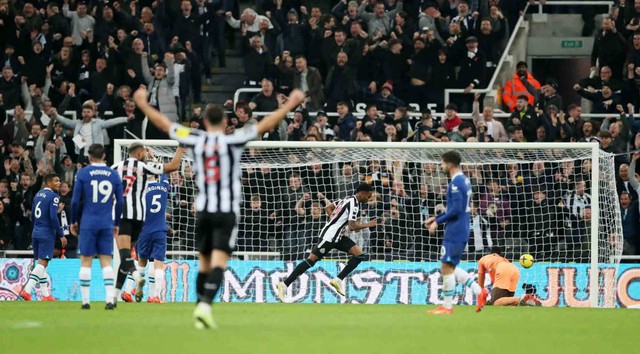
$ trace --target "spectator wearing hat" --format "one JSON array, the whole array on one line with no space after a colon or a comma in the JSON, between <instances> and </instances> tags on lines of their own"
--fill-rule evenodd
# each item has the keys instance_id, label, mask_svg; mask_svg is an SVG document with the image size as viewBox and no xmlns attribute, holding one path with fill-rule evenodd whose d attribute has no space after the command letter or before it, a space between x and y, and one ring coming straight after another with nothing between
<instances>
[{"instance_id":1,"label":"spectator wearing hat","mask_svg":"<svg viewBox=\"0 0 640 354\"><path fill-rule=\"evenodd\" d=\"M501 122L495 120L494 115L493 108L489 106L485 106L481 115L479 108L479 99L480 95L476 94L474 98L472 117L477 129L480 130L480 123L484 126L485 134L491 137L495 142L505 142L509 140L507 132ZM484 141L479 138L480 142Z\"/></svg>"},{"instance_id":2,"label":"spectator wearing hat","mask_svg":"<svg viewBox=\"0 0 640 354\"><path fill-rule=\"evenodd\" d=\"M517 99L515 108L507 122L507 129L513 126L522 128L525 140L529 142L535 141L536 137L536 130L540 124L540 121L537 113L533 107L529 103L529 97L526 95L520 95Z\"/></svg>"},{"instance_id":3,"label":"spectator wearing hat","mask_svg":"<svg viewBox=\"0 0 640 354\"><path fill-rule=\"evenodd\" d=\"M527 64L523 61L517 63L516 72L511 80L507 81L502 90L502 102L513 112L516 108L518 98L523 95L527 97L528 103L530 105L535 105L535 100L534 93L531 93L525 84L525 82L535 90L540 89L541 85L527 70L528 70Z\"/></svg>"},{"instance_id":4,"label":"spectator wearing hat","mask_svg":"<svg viewBox=\"0 0 640 354\"><path fill-rule=\"evenodd\" d=\"M324 103L325 97L323 90L322 78L318 69L313 67L308 66L306 56L300 55L295 58L295 72L293 78L293 87L302 90L305 94L307 98L306 100L309 111L314 111L321 108Z\"/></svg>"},{"instance_id":5,"label":"spectator wearing hat","mask_svg":"<svg viewBox=\"0 0 640 354\"><path fill-rule=\"evenodd\" d=\"M541 109L546 111L550 106L553 106L560 110L564 108L563 98L557 92L558 87L558 83L555 79L551 78L546 81L545 85L540 88L537 93L537 106Z\"/></svg>"},{"instance_id":6,"label":"spectator wearing hat","mask_svg":"<svg viewBox=\"0 0 640 354\"><path fill-rule=\"evenodd\" d=\"M374 96L372 101L374 101L379 110L386 113L389 112L393 112L396 108L401 106L405 106L404 102L393 94L393 87L392 83L387 81L382 86L379 93Z\"/></svg>"},{"instance_id":7,"label":"spectator wearing hat","mask_svg":"<svg viewBox=\"0 0 640 354\"><path fill-rule=\"evenodd\" d=\"M349 58L345 52L340 52L337 57L336 64L330 68L326 79L324 88L326 99L326 109L329 111L333 111L336 106L337 102L345 101L349 101L353 99L356 91L355 82L355 72L348 64Z\"/></svg>"},{"instance_id":8,"label":"spectator wearing hat","mask_svg":"<svg viewBox=\"0 0 640 354\"><path fill-rule=\"evenodd\" d=\"M393 29L391 26L392 21L397 13L403 9L403 1L398 1L394 10L386 11L384 2L377 2L373 7L373 13L367 12L367 7L369 4L369 0L363 0L358 9L358 13L359 17L366 21L369 37L376 41L381 41L387 38Z\"/></svg>"},{"instance_id":9,"label":"spectator wearing hat","mask_svg":"<svg viewBox=\"0 0 640 354\"><path fill-rule=\"evenodd\" d=\"M283 8L282 3L278 3L279 8L275 12L275 18L282 31L283 50L290 52L292 56L300 55L305 53L306 32L307 32L305 21L306 21L306 16L299 18L298 12L293 7L287 11Z\"/></svg>"},{"instance_id":10,"label":"spectator wearing hat","mask_svg":"<svg viewBox=\"0 0 640 354\"><path fill-rule=\"evenodd\" d=\"M63 6L63 13L65 17L71 19L72 36L74 40L74 45L79 46L82 44L83 32L86 33L87 29L93 31L95 24L95 20L92 16L87 13L87 4L83 1L81 1L76 4L76 11L71 11L69 8L69 4L65 3Z\"/></svg>"},{"instance_id":11,"label":"spectator wearing hat","mask_svg":"<svg viewBox=\"0 0 640 354\"><path fill-rule=\"evenodd\" d=\"M458 79L459 87L464 88L466 94L467 93L476 88L480 88L484 83L486 70L486 54L478 48L478 41L476 37L470 36L465 40L466 44L466 55L463 55L460 61L460 71L458 75ZM460 107L462 111L470 111L472 107L473 95L464 95L461 100L462 106Z\"/></svg>"},{"instance_id":12,"label":"spectator wearing hat","mask_svg":"<svg viewBox=\"0 0 640 354\"><path fill-rule=\"evenodd\" d=\"M430 79L427 84L428 96L431 102L436 103L438 109L444 109L444 90L447 88L455 87L457 82L455 68L446 50L440 48L437 55L437 62L432 67L430 73Z\"/></svg>"}]
</instances>

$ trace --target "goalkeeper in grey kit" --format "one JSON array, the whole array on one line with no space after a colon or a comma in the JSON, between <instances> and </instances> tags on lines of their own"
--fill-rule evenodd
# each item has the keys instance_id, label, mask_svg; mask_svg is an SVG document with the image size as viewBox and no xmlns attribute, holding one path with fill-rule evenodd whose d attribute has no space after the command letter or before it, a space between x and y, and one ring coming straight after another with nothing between
<instances>
[{"instance_id":1,"label":"goalkeeper in grey kit","mask_svg":"<svg viewBox=\"0 0 640 354\"><path fill-rule=\"evenodd\" d=\"M339 295L345 296L342 284L343 279L362 262L369 258L356 243L344 234L350 231L355 231L376 226L377 222L375 219L365 224L359 223L357 219L360 204L368 201L372 194L373 187L366 183L362 183L357 186L354 195L346 198L336 204L332 203L327 205L325 209L330 216L330 219L321 231L320 235L321 241L312 250L307 259L298 264L284 282L280 282L277 286L279 300L285 303L285 295L287 287L296 279L333 249L337 249L352 255L345 267L330 283Z\"/></svg>"}]
</instances>

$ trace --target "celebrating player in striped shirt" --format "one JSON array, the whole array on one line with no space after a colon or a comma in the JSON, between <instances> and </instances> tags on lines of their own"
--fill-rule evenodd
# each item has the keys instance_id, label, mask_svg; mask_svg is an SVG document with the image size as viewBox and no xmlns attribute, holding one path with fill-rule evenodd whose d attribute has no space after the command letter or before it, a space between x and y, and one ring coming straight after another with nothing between
<instances>
[{"instance_id":1,"label":"celebrating player in striped shirt","mask_svg":"<svg viewBox=\"0 0 640 354\"><path fill-rule=\"evenodd\" d=\"M20 297L27 301L31 301L31 292L36 284L39 284L43 296L41 300L48 301L55 301L47 286L49 275L45 272L49 262L53 257L54 247L56 237L60 238L63 249L67 242L57 215L58 211L60 198L57 193L61 184L59 177L54 174L49 174L44 177L45 188L38 192L33 200L32 213L34 224L32 236L32 242L34 257L38 261L30 275L27 284L21 292Z\"/></svg>"},{"instance_id":2,"label":"celebrating player in striped shirt","mask_svg":"<svg viewBox=\"0 0 640 354\"><path fill-rule=\"evenodd\" d=\"M337 249L348 254L352 255L345 267L330 283L339 295L346 296L341 283L345 277L351 272L363 261L369 258L354 241L345 235L348 232L377 226L376 218L365 224L358 222L359 205L368 201L372 194L372 186L366 183L360 183L355 190L355 194L342 200L336 205L332 203L325 206L326 212L332 216L320 233L321 240L319 244L314 247L306 260L298 264L291 274L285 280L277 285L279 301L285 302L286 298L285 294L288 286L307 270L313 266L333 249Z\"/></svg>"},{"instance_id":3,"label":"celebrating player in striped shirt","mask_svg":"<svg viewBox=\"0 0 640 354\"><path fill-rule=\"evenodd\" d=\"M487 293L485 288L484 292L465 270L456 267L460 261L470 235L471 204L472 194L470 182L460 169L461 157L457 151L448 151L441 156L441 166L443 171L450 176L451 180L446 193L446 201L447 211L437 217L432 217L427 220L430 233L435 234L439 224L446 223L443 242L444 254L441 260L441 271L443 279L443 289L444 305L428 312L432 314L453 314L452 301L455 290L456 281L471 288L474 294L478 295L478 304L480 308L485 305Z\"/></svg>"},{"instance_id":4,"label":"celebrating player in striped shirt","mask_svg":"<svg viewBox=\"0 0 640 354\"><path fill-rule=\"evenodd\" d=\"M240 158L246 143L270 131L284 119L287 113L295 109L306 97L300 90L293 90L287 100L280 108L257 123L238 130L232 135L225 135L227 120L223 108L217 105L207 105L204 114L204 124L206 132L190 129L172 122L148 103L146 89L138 89L134 95L135 102L151 122L171 137L192 148L194 152L198 191L196 202L197 218L196 238L199 250L200 266L196 285L198 296L198 304L194 312L195 328L202 329L216 327L211 312L211 305L223 281L224 270L234 248L237 235L237 224L240 215L241 187L241 177Z\"/></svg>"},{"instance_id":5,"label":"celebrating player in striped shirt","mask_svg":"<svg viewBox=\"0 0 640 354\"><path fill-rule=\"evenodd\" d=\"M145 280L137 269L131 254L131 250L135 245L143 226L145 209L144 193L149 175L158 175L172 172L179 169L183 152L182 148L178 147L175 154L170 163L166 164L147 162L147 152L143 144L133 143L129 148L129 158L112 166L117 172L123 182L125 200L119 234L116 239L120 255L120 264L117 276L115 298L116 303L128 275L132 274L138 289L142 288ZM122 294L122 299L126 302L133 301L131 294L125 290ZM142 299L142 294L136 294L136 298Z\"/></svg>"}]
</instances>

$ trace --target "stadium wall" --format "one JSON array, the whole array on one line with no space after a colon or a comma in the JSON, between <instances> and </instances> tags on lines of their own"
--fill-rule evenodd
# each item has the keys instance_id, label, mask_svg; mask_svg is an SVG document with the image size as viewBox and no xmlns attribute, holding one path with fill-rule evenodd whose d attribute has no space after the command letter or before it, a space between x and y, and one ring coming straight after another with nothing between
<instances>
[{"instance_id":1,"label":"stadium wall","mask_svg":"<svg viewBox=\"0 0 640 354\"><path fill-rule=\"evenodd\" d=\"M290 297L293 301L303 303L356 303L379 304L440 304L439 262L364 262L348 278L346 299L338 296L329 285L330 280L344 267L344 263L332 261L321 261L317 266L300 277L298 285L294 284ZM523 283L534 283L545 306L588 307L589 303L587 295L589 264L571 264L552 265L536 264L530 269L522 269L517 295L524 293L521 287ZM228 302L276 302L275 293L276 284L292 271L295 264L278 261L232 261L225 275L225 282L219 301ZM640 304L640 264L621 264L616 275L615 269L604 265L600 267L600 281L608 291L613 291L613 279L617 277L617 303L605 303L607 307L628 307ZM164 301L195 301L195 280L198 267L196 260L165 261L166 281L166 290L161 296ZM78 278L80 261L76 259L51 260L48 270L52 283L52 295L61 301L80 301ZM27 280L33 259L0 259L0 301L15 300L22 286ZM94 261L92 271L91 301L102 301L105 297L101 271L98 261ZM470 305L474 302L470 290L459 288L455 301ZM461 263L462 268L471 273L476 271L477 263ZM36 298L41 297L37 289Z\"/></svg>"}]
</instances>

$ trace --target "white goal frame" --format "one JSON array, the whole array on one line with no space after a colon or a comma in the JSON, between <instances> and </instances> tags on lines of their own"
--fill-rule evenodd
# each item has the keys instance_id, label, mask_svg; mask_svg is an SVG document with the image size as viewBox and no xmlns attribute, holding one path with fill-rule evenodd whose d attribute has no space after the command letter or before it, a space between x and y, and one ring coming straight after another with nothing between
<instances>
[{"instance_id":1,"label":"white goal frame","mask_svg":"<svg viewBox=\"0 0 640 354\"><path fill-rule=\"evenodd\" d=\"M598 142L570 143L524 143L502 142L480 143L444 143L422 142L395 142L391 143L369 142L306 142L284 141L252 141L247 144L247 148L263 148L267 149L290 148L302 148L306 149L321 148L348 149L352 148L369 149L443 149L450 148L456 150L471 150L478 149L497 150L501 149L520 150L534 149L557 150L591 150L592 167L591 174L591 192L592 200L599 201L600 194L600 168L599 161L601 153ZM592 215L590 229L590 264L589 287L590 304L592 308L598 306L599 284L599 270L598 266L599 252L599 243L600 209L599 202L591 204ZM121 161L122 148L130 145L135 142L142 142L147 146L161 146L178 147L178 142L174 140L165 140L151 139L147 140L127 139L115 139L114 144L114 163ZM238 255L250 256L276 256L280 252L244 252L248 254L234 253ZM177 251L175 255L195 255L196 252ZM114 254L114 267L119 261L119 255L117 250ZM166 253L173 256L172 252Z\"/></svg>"}]
</instances>

